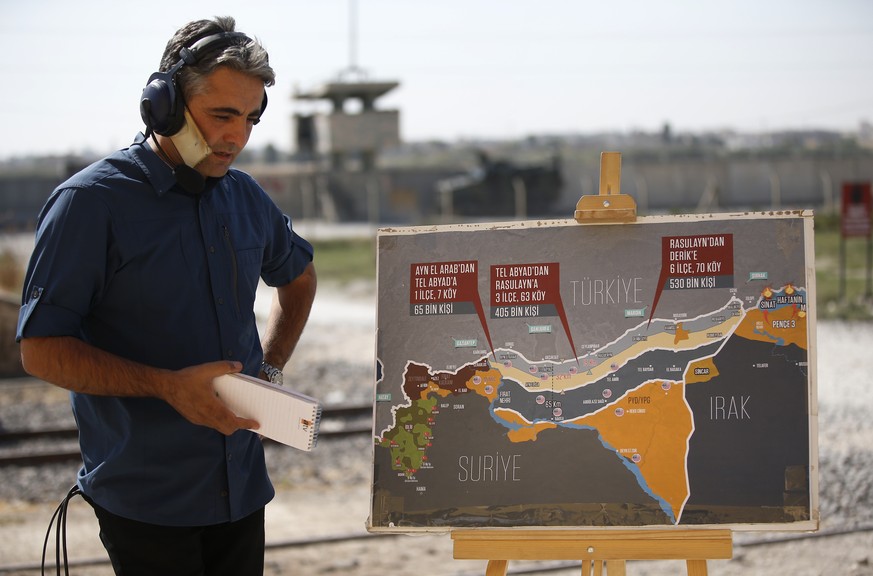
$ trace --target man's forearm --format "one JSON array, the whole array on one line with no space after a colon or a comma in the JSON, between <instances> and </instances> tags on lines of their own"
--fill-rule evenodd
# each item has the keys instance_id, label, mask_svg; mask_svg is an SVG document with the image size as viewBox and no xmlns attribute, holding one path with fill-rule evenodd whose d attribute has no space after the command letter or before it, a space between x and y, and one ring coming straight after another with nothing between
<instances>
[{"instance_id":1,"label":"man's forearm","mask_svg":"<svg viewBox=\"0 0 873 576\"><path fill-rule=\"evenodd\" d=\"M286 286L279 287L271 309L263 339L264 359L270 364L281 368L287 363L297 344L308 319L315 296L317 281L314 266L309 264L302 275Z\"/></svg>"},{"instance_id":2,"label":"man's forearm","mask_svg":"<svg viewBox=\"0 0 873 576\"><path fill-rule=\"evenodd\" d=\"M41 337L37 338L26 338L21 341L21 354L22 364L26 373L71 391L96 395L127 396L146 396L163 397L169 381L169 371L143 365L117 356L93 346L75 337Z\"/></svg>"},{"instance_id":3,"label":"man's forearm","mask_svg":"<svg viewBox=\"0 0 873 576\"><path fill-rule=\"evenodd\" d=\"M178 370L166 370L133 362L92 346L74 337L45 337L41 338L26 338L21 341L21 354L23 367L31 375L71 391L93 395L131 397L154 397L165 401L190 422L209 427L228 435L240 429L251 429L259 427L257 421L236 416L217 397L212 383L215 378L224 374L238 372L243 368L239 362L218 361L192 366Z\"/></svg>"}]
</instances>

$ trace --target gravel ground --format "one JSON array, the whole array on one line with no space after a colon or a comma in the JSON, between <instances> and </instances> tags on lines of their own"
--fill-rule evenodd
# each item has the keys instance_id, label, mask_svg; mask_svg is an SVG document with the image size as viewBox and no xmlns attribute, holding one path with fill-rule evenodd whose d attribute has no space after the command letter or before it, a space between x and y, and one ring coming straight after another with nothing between
<instances>
[{"instance_id":1,"label":"gravel ground","mask_svg":"<svg viewBox=\"0 0 873 576\"><path fill-rule=\"evenodd\" d=\"M820 504L823 531L873 527L873 388L869 376L873 367L870 352L873 341L873 324L827 321L818 323L818 361ZM320 534L363 534L368 510L372 442L367 436L322 441L310 455L276 445L268 445L268 459L278 492L276 501L268 507L268 542L278 542ZM303 391L319 397L327 404L371 401L374 342L374 295L372 285L362 284L320 293L306 332L285 377ZM272 549L267 554L267 574L345 574L356 576L383 574L484 574L484 562L452 560L451 539L446 535L372 537L339 545ZM709 574L826 574L873 575L873 531L863 531L852 534L765 546L755 545L762 540L786 535L757 532L734 534L734 559L709 562ZM0 485L0 564L38 562L43 535L53 508L75 479L76 465L55 465L38 468L3 469ZM0 425L8 429L72 422L65 391L17 382L0 382ZM87 505L73 504L70 513L70 555L74 558L97 558L103 555ZM628 575L684 574L684 567L670 561L630 563ZM91 566L70 574L99 576L111 574L105 567ZM579 574L579 567L553 574ZM533 566L521 562L509 564L511 568ZM33 574L39 572L21 571L7 574Z\"/></svg>"}]
</instances>

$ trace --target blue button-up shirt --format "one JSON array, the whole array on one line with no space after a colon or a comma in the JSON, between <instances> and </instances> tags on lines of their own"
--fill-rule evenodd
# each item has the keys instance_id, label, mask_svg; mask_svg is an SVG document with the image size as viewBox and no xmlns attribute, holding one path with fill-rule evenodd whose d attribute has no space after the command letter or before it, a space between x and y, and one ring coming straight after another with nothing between
<instances>
[{"instance_id":1,"label":"blue button-up shirt","mask_svg":"<svg viewBox=\"0 0 873 576\"><path fill-rule=\"evenodd\" d=\"M272 287L292 282L312 259L312 246L294 233L289 220L249 175L232 169L222 179L210 180L202 196L187 195L179 188L169 167L148 147L140 133L134 144L85 169L55 189L39 216L34 253L27 271L17 337L74 336L119 356L148 365L172 370L220 359L241 361L247 374L257 374L263 357L253 307L259 278ZM165 402L152 398L123 398L72 393L71 397L84 463L77 479L84 493L102 507L118 515L153 524L195 526L238 520L265 505L275 495L266 470L261 442L256 434L241 430L228 437L212 429L190 423Z\"/></svg>"}]
</instances>

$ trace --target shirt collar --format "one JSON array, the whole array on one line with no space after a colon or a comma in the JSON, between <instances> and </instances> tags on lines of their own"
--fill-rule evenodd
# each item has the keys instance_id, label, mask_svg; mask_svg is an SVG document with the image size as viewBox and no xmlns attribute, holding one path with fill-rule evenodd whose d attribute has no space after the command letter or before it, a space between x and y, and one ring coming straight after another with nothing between
<instances>
[{"instance_id":1,"label":"shirt collar","mask_svg":"<svg viewBox=\"0 0 873 576\"><path fill-rule=\"evenodd\" d=\"M140 132L135 138L133 143L128 149L131 158L142 170L158 196L162 196L174 188L178 192L185 193L178 184L172 168L158 156L148 143L144 134ZM224 179L224 175L220 178L206 177L204 189L201 195L205 195Z\"/></svg>"},{"instance_id":2,"label":"shirt collar","mask_svg":"<svg viewBox=\"0 0 873 576\"><path fill-rule=\"evenodd\" d=\"M131 158L142 170L158 196L162 196L168 192L172 187L176 185L176 180L171 167L164 162L152 149L148 143L144 134L140 132L136 137L132 145L128 148Z\"/></svg>"}]
</instances>

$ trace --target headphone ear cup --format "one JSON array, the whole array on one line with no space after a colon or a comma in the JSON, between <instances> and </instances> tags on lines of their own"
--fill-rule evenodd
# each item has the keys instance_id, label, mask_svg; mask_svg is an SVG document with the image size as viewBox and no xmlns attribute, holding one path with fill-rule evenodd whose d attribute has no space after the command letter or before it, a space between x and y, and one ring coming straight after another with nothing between
<instances>
[{"instance_id":1,"label":"headphone ear cup","mask_svg":"<svg viewBox=\"0 0 873 576\"><path fill-rule=\"evenodd\" d=\"M140 111L142 119L146 126L158 135L171 136L181 130L184 124L184 105L180 94L176 89L173 79L175 69L169 73L155 72L150 78L143 90L140 101Z\"/></svg>"}]
</instances>

